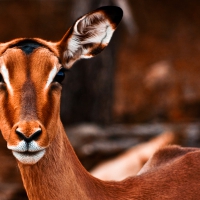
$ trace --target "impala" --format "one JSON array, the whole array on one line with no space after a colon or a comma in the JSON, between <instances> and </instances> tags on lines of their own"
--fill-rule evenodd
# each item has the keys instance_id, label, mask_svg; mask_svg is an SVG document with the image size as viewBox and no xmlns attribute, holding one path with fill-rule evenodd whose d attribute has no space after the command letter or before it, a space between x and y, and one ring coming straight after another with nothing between
<instances>
[{"instance_id":1,"label":"impala","mask_svg":"<svg viewBox=\"0 0 200 200\"><path fill-rule=\"evenodd\" d=\"M122 17L122 10L117 7L109 7L100 8L79 18L59 42L48 42L44 40L36 38L31 39L23 38L0 44L0 127L3 137L7 142L7 146L12 152L18 163L24 186L30 200L64 200L68 199L77 200L102 200L109 199L118 200L139 199L143 200L152 199L198 199L200 195L200 153L199 149L184 148L178 147L171 147L160 150L150 159L138 175L120 182L105 182L91 176L82 166L76 156L69 142L60 119L60 107L61 83L64 78L64 69L70 68L75 61L81 58L90 58L103 50L108 45L113 33Z\"/></svg>"}]
</instances>

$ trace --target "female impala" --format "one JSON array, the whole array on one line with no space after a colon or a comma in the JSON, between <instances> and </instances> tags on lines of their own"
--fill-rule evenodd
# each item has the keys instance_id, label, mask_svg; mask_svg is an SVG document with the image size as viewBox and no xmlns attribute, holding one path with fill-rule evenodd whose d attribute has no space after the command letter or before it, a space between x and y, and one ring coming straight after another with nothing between
<instances>
[{"instance_id":1,"label":"female impala","mask_svg":"<svg viewBox=\"0 0 200 200\"><path fill-rule=\"evenodd\" d=\"M7 142L7 146L13 153L18 162L19 167L25 188L30 200L64 200L69 199L76 200L80 199L84 200L91 199L96 200L113 199L117 200L139 199L143 200L152 199L198 199L200 195L200 153L199 149L187 149L176 147L167 148L162 150L155 154L140 173L140 175L125 180L121 182L107 182L101 181L91 176L82 166L78 160L68 140L59 117L59 112L61 88L61 82L64 77L64 68L70 68L75 61L81 58L89 58L100 52L109 42L114 31L122 17L122 9L115 7L102 7L78 19L59 42L55 43L50 42L40 39L18 39L0 45L0 126L3 136Z\"/></svg>"}]
</instances>

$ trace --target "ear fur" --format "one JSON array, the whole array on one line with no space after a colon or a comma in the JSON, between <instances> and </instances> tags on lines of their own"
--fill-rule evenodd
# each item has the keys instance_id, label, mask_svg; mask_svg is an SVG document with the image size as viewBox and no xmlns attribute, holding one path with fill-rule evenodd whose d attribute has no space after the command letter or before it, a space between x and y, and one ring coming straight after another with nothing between
<instances>
[{"instance_id":1,"label":"ear fur","mask_svg":"<svg viewBox=\"0 0 200 200\"><path fill-rule=\"evenodd\" d=\"M90 58L101 52L108 44L114 32L122 18L123 12L121 8L113 6L106 6L98 9L83 16L77 20L74 24L67 32L61 40L57 44L60 54L61 59L65 68L70 68L75 61L81 58Z\"/></svg>"}]
</instances>

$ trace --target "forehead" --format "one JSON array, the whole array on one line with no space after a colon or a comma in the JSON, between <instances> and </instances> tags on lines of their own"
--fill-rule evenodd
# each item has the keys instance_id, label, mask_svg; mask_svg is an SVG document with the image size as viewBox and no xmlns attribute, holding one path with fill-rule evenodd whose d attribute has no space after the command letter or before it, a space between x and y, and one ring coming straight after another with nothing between
<instances>
[{"instance_id":1,"label":"forehead","mask_svg":"<svg viewBox=\"0 0 200 200\"><path fill-rule=\"evenodd\" d=\"M32 53L33 51L39 47L43 47L45 46L40 43L34 40L29 39L25 39L20 41L16 43L14 43L14 44L10 46L10 48L17 47L21 49L24 53L28 55Z\"/></svg>"},{"instance_id":2,"label":"forehead","mask_svg":"<svg viewBox=\"0 0 200 200\"><path fill-rule=\"evenodd\" d=\"M35 43L28 44L26 43L21 43L17 46L15 46L11 48L9 48L4 52L0 58L0 66L4 65L8 71L9 73L10 78L14 78L17 74L23 74L26 76L36 76L38 77L42 75L47 74L48 75L51 70L56 67L58 71L61 66L61 64L59 64L59 60L53 52L52 52L47 48L39 44Z\"/></svg>"}]
</instances>

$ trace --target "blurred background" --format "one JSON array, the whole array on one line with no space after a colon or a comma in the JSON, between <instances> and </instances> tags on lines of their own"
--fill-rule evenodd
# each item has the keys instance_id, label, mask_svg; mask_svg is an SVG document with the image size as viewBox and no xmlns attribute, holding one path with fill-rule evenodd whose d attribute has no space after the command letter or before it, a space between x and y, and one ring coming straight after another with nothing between
<instances>
[{"instance_id":1,"label":"blurred background","mask_svg":"<svg viewBox=\"0 0 200 200\"><path fill-rule=\"evenodd\" d=\"M107 48L100 54L94 58L87 60L79 60L67 74L64 83L61 107L61 117L76 152L85 167L89 170L102 160L112 157L137 144L169 130L179 135L184 146L200 146L200 126L199 122L200 116L200 14L200 0L169 0L165 1L155 0L86 0L82 1L74 0L0 0L0 41L5 42L18 37L39 37L47 40L56 41L60 40L67 30L77 18L86 13L101 6L108 5L120 6L124 11L124 17ZM18 172L15 161L7 150L4 142L1 137L1 147L0 156L1 160L0 173L0 195L0 199L25 199L24 192L21 188L20 177L17 177Z\"/></svg>"}]
</instances>

